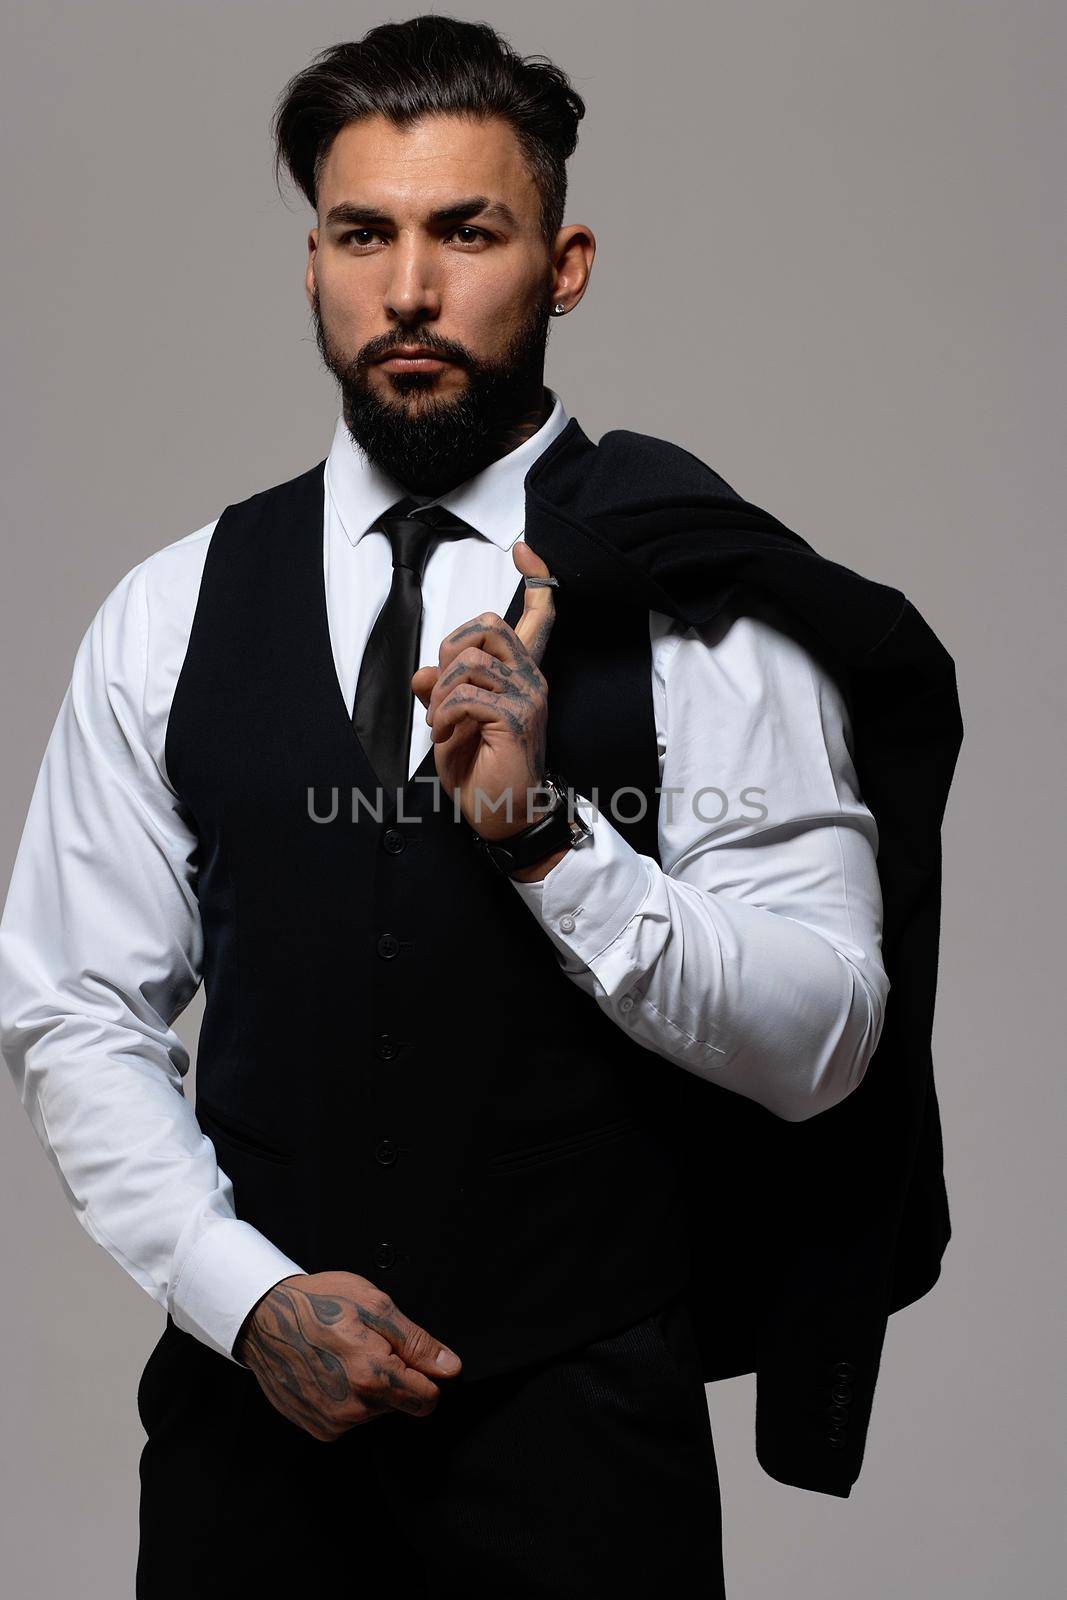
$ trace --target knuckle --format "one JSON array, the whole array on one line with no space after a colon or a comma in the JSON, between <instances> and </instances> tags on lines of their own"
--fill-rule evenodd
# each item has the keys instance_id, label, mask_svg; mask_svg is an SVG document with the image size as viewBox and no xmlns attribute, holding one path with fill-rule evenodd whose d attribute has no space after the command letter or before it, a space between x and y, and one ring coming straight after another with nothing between
<instances>
[{"instance_id":1,"label":"knuckle","mask_svg":"<svg viewBox=\"0 0 1067 1600\"><path fill-rule=\"evenodd\" d=\"M391 1297L386 1291L377 1290L369 1299L369 1309L375 1319L385 1319L393 1317L397 1310Z\"/></svg>"},{"instance_id":2,"label":"knuckle","mask_svg":"<svg viewBox=\"0 0 1067 1600\"><path fill-rule=\"evenodd\" d=\"M416 1325L411 1328L406 1343L406 1352L412 1357L418 1360L428 1357L431 1351L431 1347L435 1347L435 1341L431 1340L426 1330Z\"/></svg>"},{"instance_id":3,"label":"knuckle","mask_svg":"<svg viewBox=\"0 0 1067 1600\"><path fill-rule=\"evenodd\" d=\"M357 1393L360 1404L376 1412L392 1402L390 1398L403 1388L406 1372L405 1364L397 1354L390 1350L386 1355L374 1359L358 1387Z\"/></svg>"}]
</instances>

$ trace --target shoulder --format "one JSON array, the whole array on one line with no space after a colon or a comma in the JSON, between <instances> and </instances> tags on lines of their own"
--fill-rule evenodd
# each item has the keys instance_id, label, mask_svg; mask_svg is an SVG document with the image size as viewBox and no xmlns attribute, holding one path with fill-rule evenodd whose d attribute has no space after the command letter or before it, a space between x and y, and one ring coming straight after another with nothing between
<instances>
[{"instance_id":1,"label":"shoulder","mask_svg":"<svg viewBox=\"0 0 1067 1600\"><path fill-rule=\"evenodd\" d=\"M162 772L162 746L173 689L185 657L204 561L217 519L149 554L125 573L103 598L84 632L75 657L70 686L70 707L79 725L133 781L140 782L153 765Z\"/></svg>"},{"instance_id":2,"label":"shoulder","mask_svg":"<svg viewBox=\"0 0 1067 1600\"><path fill-rule=\"evenodd\" d=\"M183 618L191 621L209 544L218 518L149 554L126 572L102 599L86 633L97 636L104 648L129 656L146 649L154 628L180 628Z\"/></svg>"},{"instance_id":3,"label":"shoulder","mask_svg":"<svg viewBox=\"0 0 1067 1600\"><path fill-rule=\"evenodd\" d=\"M716 470L687 448L656 436L628 429L616 429L607 431L600 439L597 448L598 462L608 474L622 469L638 473L645 482L658 482L665 492L677 494L687 490L739 502L742 498Z\"/></svg>"}]
</instances>

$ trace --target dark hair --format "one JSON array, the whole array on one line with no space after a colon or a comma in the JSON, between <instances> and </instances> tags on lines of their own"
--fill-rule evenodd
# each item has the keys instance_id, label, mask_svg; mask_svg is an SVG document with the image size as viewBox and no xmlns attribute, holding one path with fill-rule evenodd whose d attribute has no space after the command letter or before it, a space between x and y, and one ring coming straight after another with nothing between
<instances>
[{"instance_id":1,"label":"dark hair","mask_svg":"<svg viewBox=\"0 0 1067 1600\"><path fill-rule=\"evenodd\" d=\"M368 31L361 40L330 46L290 79L278 100L272 121L277 184L283 164L315 210L322 167L335 137L346 124L379 113L401 128L430 114L470 114L505 118L513 128L540 195L540 224L549 245L562 223L567 184L566 161L577 145L577 125L586 109L564 72L542 56L520 57L490 25L426 13L399 23L384 23Z\"/></svg>"}]
</instances>

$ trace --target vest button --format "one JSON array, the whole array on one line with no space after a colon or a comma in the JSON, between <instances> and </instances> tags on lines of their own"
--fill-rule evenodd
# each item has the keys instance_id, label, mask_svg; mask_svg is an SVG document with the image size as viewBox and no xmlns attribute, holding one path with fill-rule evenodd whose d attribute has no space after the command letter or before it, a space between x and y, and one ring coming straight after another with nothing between
<instances>
[{"instance_id":1,"label":"vest button","mask_svg":"<svg viewBox=\"0 0 1067 1600\"><path fill-rule=\"evenodd\" d=\"M383 1241L376 1244L374 1251L374 1259L375 1265L381 1268L387 1268L393 1265L396 1258L395 1247L390 1243Z\"/></svg>"},{"instance_id":2,"label":"vest button","mask_svg":"<svg viewBox=\"0 0 1067 1600\"><path fill-rule=\"evenodd\" d=\"M380 1034L378 1038L378 1042L375 1048L376 1054L381 1060L392 1060L398 1055L400 1047L396 1040L387 1034Z\"/></svg>"},{"instance_id":3,"label":"vest button","mask_svg":"<svg viewBox=\"0 0 1067 1600\"><path fill-rule=\"evenodd\" d=\"M406 839L403 833L394 828L389 828L383 833L382 841L385 849L390 853L396 855L402 853L406 846Z\"/></svg>"},{"instance_id":4,"label":"vest button","mask_svg":"<svg viewBox=\"0 0 1067 1600\"><path fill-rule=\"evenodd\" d=\"M400 948L400 943L396 936L390 933L386 933L379 937L377 944L377 953L384 959L390 959L396 956Z\"/></svg>"},{"instance_id":5,"label":"vest button","mask_svg":"<svg viewBox=\"0 0 1067 1600\"><path fill-rule=\"evenodd\" d=\"M376 1160L384 1165L390 1165L396 1161L398 1152L395 1144L390 1139L382 1139L376 1144L375 1151Z\"/></svg>"}]
</instances>

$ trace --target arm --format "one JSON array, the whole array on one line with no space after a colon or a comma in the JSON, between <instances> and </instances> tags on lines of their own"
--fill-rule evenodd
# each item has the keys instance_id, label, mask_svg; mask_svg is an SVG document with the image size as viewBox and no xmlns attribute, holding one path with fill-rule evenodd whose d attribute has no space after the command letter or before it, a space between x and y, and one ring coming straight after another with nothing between
<instances>
[{"instance_id":1,"label":"arm","mask_svg":"<svg viewBox=\"0 0 1067 1600\"><path fill-rule=\"evenodd\" d=\"M144 726L149 656L148 568L158 554L130 572L105 600L84 635L37 777L0 926L0 1047L36 1134L50 1157L79 1223L182 1328L227 1357L247 1312L273 1284L303 1270L236 1215L231 1185L182 1090L190 1056L171 1025L199 988L202 941L192 862L196 841L183 821ZM174 638L173 616L159 632Z\"/></svg>"},{"instance_id":2,"label":"arm","mask_svg":"<svg viewBox=\"0 0 1067 1600\"><path fill-rule=\"evenodd\" d=\"M593 841L564 855L539 881L515 882L517 892L557 947L563 969L617 1025L660 1056L762 1104L784 1120L802 1121L837 1103L858 1087L880 1036L889 984L881 962L881 902L875 821L859 796L851 754L847 707L836 683L798 639L775 627L769 606L747 615L723 615L698 633L653 613L653 656L658 722L666 734L659 819L659 864L631 848L609 819L584 800L578 806L595 831Z\"/></svg>"}]
</instances>

